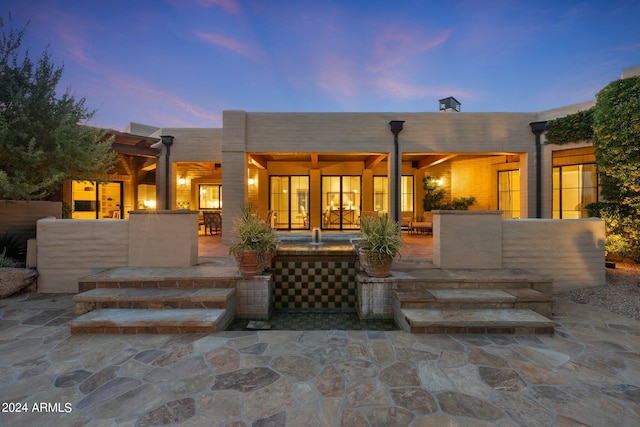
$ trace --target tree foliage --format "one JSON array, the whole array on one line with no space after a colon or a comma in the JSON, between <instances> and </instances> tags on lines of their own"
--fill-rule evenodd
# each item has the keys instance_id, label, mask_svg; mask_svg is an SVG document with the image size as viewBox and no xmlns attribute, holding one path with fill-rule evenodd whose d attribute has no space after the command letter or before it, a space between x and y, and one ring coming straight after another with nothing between
<instances>
[{"instance_id":1,"label":"tree foliage","mask_svg":"<svg viewBox=\"0 0 640 427\"><path fill-rule=\"evenodd\" d=\"M594 109L592 108L552 120L547 123L545 136L547 143L560 145L581 140L590 140L593 136L593 115Z\"/></svg>"},{"instance_id":2,"label":"tree foliage","mask_svg":"<svg viewBox=\"0 0 640 427\"><path fill-rule=\"evenodd\" d=\"M115 154L110 151L111 141L102 141L101 131L85 125L93 118L95 112L87 110L84 98L77 100L68 90L61 97L55 93L64 68L55 66L47 49L35 62L21 46L26 29L7 28L0 17L0 199L13 200L29 200L46 198L52 191L56 190L64 179L88 179L97 174L104 174L115 163Z\"/></svg>"},{"instance_id":3,"label":"tree foliage","mask_svg":"<svg viewBox=\"0 0 640 427\"><path fill-rule=\"evenodd\" d=\"M594 110L593 125L594 134L593 143L596 148L596 162L601 180L601 193L606 202L595 206L607 224L607 250L640 262L640 76L614 81L600 91L597 96L597 103Z\"/></svg>"}]
</instances>

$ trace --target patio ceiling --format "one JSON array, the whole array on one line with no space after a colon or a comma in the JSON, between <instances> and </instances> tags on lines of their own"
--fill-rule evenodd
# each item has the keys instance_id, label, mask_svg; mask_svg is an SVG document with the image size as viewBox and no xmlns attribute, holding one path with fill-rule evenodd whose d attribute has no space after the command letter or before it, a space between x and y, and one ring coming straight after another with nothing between
<instances>
[{"instance_id":1,"label":"patio ceiling","mask_svg":"<svg viewBox=\"0 0 640 427\"><path fill-rule=\"evenodd\" d=\"M338 162L357 161L364 162L367 169L372 168L382 161L387 159L387 153L250 153L249 159L250 164L261 169L267 169L268 162L306 162L310 163L312 168L317 168L320 162ZM463 158L467 159L494 156L498 155L507 156L507 162L519 161L519 155L512 153L404 153L402 157L403 161L411 161L414 168L421 170L456 158Z\"/></svg>"}]
</instances>

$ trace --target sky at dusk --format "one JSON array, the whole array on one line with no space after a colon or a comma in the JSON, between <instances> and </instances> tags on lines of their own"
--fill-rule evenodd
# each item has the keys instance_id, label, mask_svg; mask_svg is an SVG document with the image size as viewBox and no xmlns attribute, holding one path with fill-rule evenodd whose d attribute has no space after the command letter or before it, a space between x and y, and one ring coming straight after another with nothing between
<instances>
[{"instance_id":1,"label":"sky at dusk","mask_svg":"<svg viewBox=\"0 0 640 427\"><path fill-rule=\"evenodd\" d=\"M601 88L620 77L622 69L640 65L640 4L637 0L541 1L494 0L440 1L422 0L368 1L280 0L3 0L0 13L6 26L9 13L15 28L29 23L23 45L36 57L48 47L54 63L65 66L60 91L68 90L97 112L92 125L121 130L131 121L162 127L221 127L222 111L233 109L267 112L429 112L438 110L438 99L453 96L461 102L463 112L533 112L591 100Z\"/></svg>"}]
</instances>

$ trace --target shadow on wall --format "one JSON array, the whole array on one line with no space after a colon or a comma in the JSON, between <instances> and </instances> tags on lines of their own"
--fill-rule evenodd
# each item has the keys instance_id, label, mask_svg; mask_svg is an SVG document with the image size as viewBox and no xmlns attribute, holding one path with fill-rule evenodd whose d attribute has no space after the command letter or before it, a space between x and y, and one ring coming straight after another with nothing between
<instances>
[{"instance_id":1,"label":"shadow on wall","mask_svg":"<svg viewBox=\"0 0 640 427\"><path fill-rule=\"evenodd\" d=\"M596 235L591 229L584 229L574 235L573 243L576 248L580 248L581 250L576 251L576 263L580 264L577 268L585 273L585 278L589 278L588 283L599 284L603 285L606 284L605 267L605 239Z\"/></svg>"}]
</instances>

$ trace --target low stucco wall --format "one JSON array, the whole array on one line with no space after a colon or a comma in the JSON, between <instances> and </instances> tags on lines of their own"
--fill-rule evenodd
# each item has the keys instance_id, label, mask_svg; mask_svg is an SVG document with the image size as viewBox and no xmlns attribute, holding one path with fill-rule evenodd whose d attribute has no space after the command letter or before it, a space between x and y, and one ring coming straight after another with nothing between
<instances>
[{"instance_id":1,"label":"low stucco wall","mask_svg":"<svg viewBox=\"0 0 640 427\"><path fill-rule=\"evenodd\" d=\"M597 218L570 220L536 219L501 219L501 211L434 211L433 230L434 266L441 268L517 268L529 270L552 277L554 281L553 292L560 293L579 288L605 284L605 226L603 221Z\"/></svg>"},{"instance_id":2,"label":"low stucco wall","mask_svg":"<svg viewBox=\"0 0 640 427\"><path fill-rule=\"evenodd\" d=\"M553 292L559 293L588 286L596 286L605 284L605 226L602 220L595 218L590 219L568 220L536 219L503 220L503 234L502 239L504 268L522 268L546 274L554 278Z\"/></svg>"},{"instance_id":3,"label":"low stucco wall","mask_svg":"<svg viewBox=\"0 0 640 427\"><path fill-rule=\"evenodd\" d=\"M133 211L128 220L68 220L42 219L37 222L37 248L38 292L69 292L73 293L78 291L78 278L91 273L93 269L132 266L190 266L198 263L198 215L196 211L159 211L149 212Z\"/></svg>"},{"instance_id":4,"label":"low stucco wall","mask_svg":"<svg viewBox=\"0 0 640 427\"><path fill-rule=\"evenodd\" d=\"M435 210L433 214L433 258L435 266L441 268L502 268L502 220L500 211L459 211Z\"/></svg>"},{"instance_id":5,"label":"low stucco wall","mask_svg":"<svg viewBox=\"0 0 640 427\"><path fill-rule=\"evenodd\" d=\"M196 265L198 261L198 212L186 210L166 211L146 211L142 210L129 212L130 231L129 236L129 266L150 266L176 267Z\"/></svg>"},{"instance_id":6,"label":"low stucco wall","mask_svg":"<svg viewBox=\"0 0 640 427\"><path fill-rule=\"evenodd\" d=\"M36 201L8 201L0 200L0 233L8 232L14 234L18 234L27 238L35 237L36 233L36 222L40 219L50 217L61 218L62 212L62 202Z\"/></svg>"},{"instance_id":7,"label":"low stucco wall","mask_svg":"<svg viewBox=\"0 0 640 427\"><path fill-rule=\"evenodd\" d=\"M37 250L38 292L78 292L78 278L88 274L95 268L115 267L128 265L129 233L129 220L70 220L42 219L37 222Z\"/></svg>"}]
</instances>

